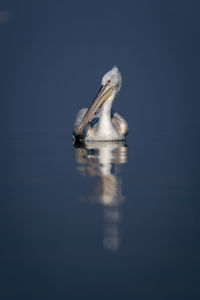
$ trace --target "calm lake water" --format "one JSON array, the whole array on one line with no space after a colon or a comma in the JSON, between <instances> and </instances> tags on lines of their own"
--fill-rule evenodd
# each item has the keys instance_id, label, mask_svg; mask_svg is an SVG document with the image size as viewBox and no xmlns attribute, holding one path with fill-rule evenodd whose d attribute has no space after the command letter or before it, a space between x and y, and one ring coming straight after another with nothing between
<instances>
[{"instance_id":1,"label":"calm lake water","mask_svg":"<svg viewBox=\"0 0 200 300\"><path fill-rule=\"evenodd\" d=\"M198 283L199 251L199 215L196 210L199 206L199 195L197 191L197 181L189 175L184 151L180 152L180 146L170 137L171 145L166 134L162 137L141 139L133 135L127 138L127 144L119 143L91 143L85 146L73 146L72 139L67 139L65 130L51 130L36 131L20 130L13 132L1 132L1 151L4 158L1 162L1 209L0 213L1 227L1 293L4 299L126 299L176 299L180 297L184 299L197 299L199 287Z\"/></svg>"},{"instance_id":2,"label":"calm lake water","mask_svg":"<svg viewBox=\"0 0 200 300\"><path fill-rule=\"evenodd\" d=\"M199 98L200 8L199 1L137 1L89 1L63 1L3 0L0 4L0 212L0 300L100 300L104 299L121 300L200 300L200 224L199 155L200 103ZM121 91L114 103L114 109L128 121L130 132L125 143L94 143L81 147L73 146L72 131L75 114L81 107L88 107L99 89L102 76L114 66L118 66L123 78Z\"/></svg>"}]
</instances>

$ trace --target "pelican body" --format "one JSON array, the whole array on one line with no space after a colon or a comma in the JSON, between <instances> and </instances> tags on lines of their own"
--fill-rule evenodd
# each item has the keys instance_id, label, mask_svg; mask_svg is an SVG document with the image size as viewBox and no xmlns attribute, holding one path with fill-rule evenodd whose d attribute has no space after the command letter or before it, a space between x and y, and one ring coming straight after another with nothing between
<instances>
[{"instance_id":1,"label":"pelican body","mask_svg":"<svg viewBox=\"0 0 200 300\"><path fill-rule=\"evenodd\" d=\"M112 105L115 98L121 87L122 80L121 75L117 67L113 67L112 69L103 76L100 89L97 95L89 108L84 108L78 111L75 121L73 130L73 134L75 141L118 141L125 140L125 138L128 133L128 125L124 118L119 114L112 109Z\"/></svg>"}]
</instances>

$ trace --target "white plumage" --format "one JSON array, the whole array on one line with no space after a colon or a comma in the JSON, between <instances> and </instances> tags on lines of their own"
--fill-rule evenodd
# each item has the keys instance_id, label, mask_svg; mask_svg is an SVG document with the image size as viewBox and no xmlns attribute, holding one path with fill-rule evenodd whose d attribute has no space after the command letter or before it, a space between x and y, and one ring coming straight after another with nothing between
<instances>
[{"instance_id":1,"label":"white plumage","mask_svg":"<svg viewBox=\"0 0 200 300\"><path fill-rule=\"evenodd\" d=\"M115 97L119 91L121 87L122 80L121 75L117 67L113 67L112 69L103 76L100 89L96 97L90 107L81 109L77 114L74 125L73 134L75 140L82 141L111 141L124 140L128 132L128 125L126 121L117 113L112 110L112 105Z\"/></svg>"}]
</instances>

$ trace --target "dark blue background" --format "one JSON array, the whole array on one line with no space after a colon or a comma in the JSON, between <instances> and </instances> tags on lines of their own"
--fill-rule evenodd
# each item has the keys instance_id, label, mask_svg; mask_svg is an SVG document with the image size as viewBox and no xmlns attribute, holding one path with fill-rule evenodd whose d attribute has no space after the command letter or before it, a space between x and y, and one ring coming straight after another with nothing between
<instances>
[{"instance_id":1,"label":"dark blue background","mask_svg":"<svg viewBox=\"0 0 200 300\"><path fill-rule=\"evenodd\" d=\"M2 299L177 299L199 299L200 294L199 281L200 268L199 215L199 95L200 7L198 1L48 1L0 1L0 11L8 13L4 21L0 20L0 137L1 182L0 217L1 284L0 295ZM94 182L88 178L81 177L76 168L72 143L72 128L75 114L79 108L89 105L98 90L102 75L114 65L118 65L124 81L122 89L114 104L114 108L128 120L130 131L127 141L129 149L129 161L122 169L123 189L126 199L123 209L122 233L123 241L120 251L113 253L106 252L101 246L102 230L102 207L79 201L80 195L90 194Z\"/></svg>"}]
</instances>

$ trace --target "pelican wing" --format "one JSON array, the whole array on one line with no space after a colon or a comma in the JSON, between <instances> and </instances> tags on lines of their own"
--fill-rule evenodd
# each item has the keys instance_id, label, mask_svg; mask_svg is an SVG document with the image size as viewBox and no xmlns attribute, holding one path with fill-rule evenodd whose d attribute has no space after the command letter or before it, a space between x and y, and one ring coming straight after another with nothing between
<instances>
[{"instance_id":1,"label":"pelican wing","mask_svg":"<svg viewBox=\"0 0 200 300\"><path fill-rule=\"evenodd\" d=\"M114 125L122 136L126 137L129 131L128 126L128 124L124 118L118 113L112 110L111 113L112 121Z\"/></svg>"},{"instance_id":2,"label":"pelican wing","mask_svg":"<svg viewBox=\"0 0 200 300\"><path fill-rule=\"evenodd\" d=\"M79 110L76 115L75 122L73 128L73 134L75 138L79 138L84 137L83 132L81 132L78 130L79 126L83 119L88 109L87 108L83 108Z\"/></svg>"},{"instance_id":3,"label":"pelican wing","mask_svg":"<svg viewBox=\"0 0 200 300\"><path fill-rule=\"evenodd\" d=\"M73 130L73 135L76 141L77 140L83 140L90 134L91 130L98 120L96 113L93 117L92 120L87 123L81 130L80 132L79 128L80 130L80 125L88 110L88 108L83 108L79 110L76 116L74 125Z\"/></svg>"}]
</instances>

